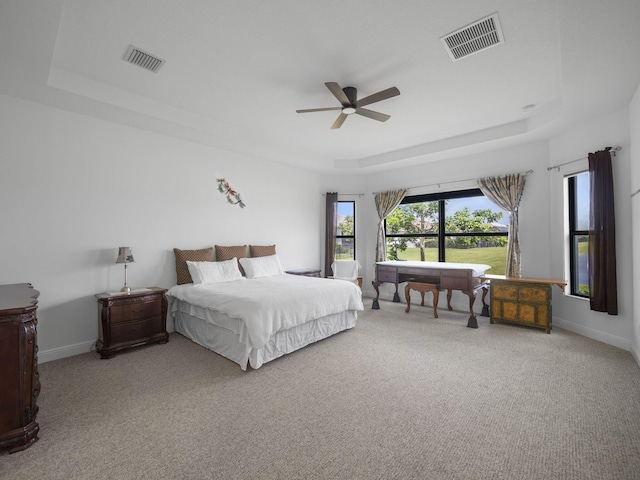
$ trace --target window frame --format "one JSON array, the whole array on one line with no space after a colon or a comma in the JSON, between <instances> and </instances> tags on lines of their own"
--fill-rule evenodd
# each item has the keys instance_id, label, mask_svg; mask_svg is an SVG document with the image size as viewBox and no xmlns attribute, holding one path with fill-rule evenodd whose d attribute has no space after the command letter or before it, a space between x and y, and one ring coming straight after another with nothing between
<instances>
[{"instance_id":1,"label":"window frame","mask_svg":"<svg viewBox=\"0 0 640 480\"><path fill-rule=\"evenodd\" d=\"M508 232L464 232L448 233L445 228L446 216L446 209L445 204L447 200L477 197L481 196L487 198L478 187L470 189L425 194L409 195L405 196L398 206L408 204L438 201L438 232L427 234L399 234L387 235L386 218L385 221L385 246L387 242L387 237L398 238L425 238L429 237L438 239L438 262L446 262L446 241L447 237L506 237L508 240Z\"/></svg>"},{"instance_id":2,"label":"window frame","mask_svg":"<svg viewBox=\"0 0 640 480\"><path fill-rule=\"evenodd\" d=\"M334 260L337 260L337 255L338 239L352 239L353 245L353 260L356 260L356 200L338 200L336 203L336 211L339 211L339 204L345 204L352 203L353 219L353 235L344 235L342 234L338 235L339 228L339 224L336 217L336 234L334 238L335 246Z\"/></svg>"},{"instance_id":3,"label":"window frame","mask_svg":"<svg viewBox=\"0 0 640 480\"><path fill-rule=\"evenodd\" d=\"M588 170L574 173L565 177L567 181L567 199L568 227L567 231L568 239L570 291L570 295L588 299L590 298L590 294L581 293L579 289L580 285L579 277L578 244L576 238L582 236L589 236L589 230L582 230L577 228L578 209L577 176L584 174L589 174Z\"/></svg>"}]
</instances>

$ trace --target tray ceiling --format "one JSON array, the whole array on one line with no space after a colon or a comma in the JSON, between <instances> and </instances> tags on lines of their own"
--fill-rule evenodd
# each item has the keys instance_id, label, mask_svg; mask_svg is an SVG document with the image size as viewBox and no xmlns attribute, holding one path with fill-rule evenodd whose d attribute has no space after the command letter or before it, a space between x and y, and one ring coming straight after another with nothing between
<instances>
[{"instance_id":1,"label":"tray ceiling","mask_svg":"<svg viewBox=\"0 0 640 480\"><path fill-rule=\"evenodd\" d=\"M385 169L545 138L590 115L603 115L627 105L640 81L640 61L635 52L640 44L640 3L569 0L511 1L448 0L388 2L362 0L357 2L302 0L180 2L53 0L43 6L41 2L10 2L0 7L0 52L3 56L0 92L241 153L321 171L362 172ZM392 116L384 123L354 116L338 130L330 130L336 112L296 114L296 109L336 106L336 100L324 85L325 81L358 88L360 98L395 85L402 94L376 104L374 109ZM454 62L440 39L495 13L504 41ZM164 62L155 73L123 60L130 45Z\"/></svg>"}]
</instances>

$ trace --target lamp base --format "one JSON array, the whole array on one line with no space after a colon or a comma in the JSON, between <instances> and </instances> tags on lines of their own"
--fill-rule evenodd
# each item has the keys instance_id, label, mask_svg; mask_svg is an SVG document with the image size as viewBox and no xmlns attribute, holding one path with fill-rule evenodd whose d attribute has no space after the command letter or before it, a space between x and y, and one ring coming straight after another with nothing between
<instances>
[{"instance_id":1,"label":"lamp base","mask_svg":"<svg viewBox=\"0 0 640 480\"><path fill-rule=\"evenodd\" d=\"M126 285L122 287L120 291L123 292L129 293L131 292L131 288L127 285Z\"/></svg>"}]
</instances>

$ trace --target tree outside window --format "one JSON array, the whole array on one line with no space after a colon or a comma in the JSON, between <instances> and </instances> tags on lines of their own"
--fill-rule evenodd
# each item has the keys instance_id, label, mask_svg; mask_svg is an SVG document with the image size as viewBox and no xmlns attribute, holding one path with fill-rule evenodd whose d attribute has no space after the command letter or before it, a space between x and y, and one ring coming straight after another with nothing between
<instances>
[{"instance_id":1,"label":"tree outside window","mask_svg":"<svg viewBox=\"0 0 640 480\"><path fill-rule=\"evenodd\" d=\"M486 198L478 188L468 190L416 196L407 196L403 201L386 219L387 254L389 259L399 260L455 262L464 263L479 263L491 265L491 274L504 274L506 269L506 257L508 234L509 213L501 209Z\"/></svg>"},{"instance_id":2,"label":"tree outside window","mask_svg":"<svg viewBox=\"0 0 640 480\"><path fill-rule=\"evenodd\" d=\"M335 260L355 260L355 201L338 201L336 222L337 222L336 237Z\"/></svg>"}]
</instances>

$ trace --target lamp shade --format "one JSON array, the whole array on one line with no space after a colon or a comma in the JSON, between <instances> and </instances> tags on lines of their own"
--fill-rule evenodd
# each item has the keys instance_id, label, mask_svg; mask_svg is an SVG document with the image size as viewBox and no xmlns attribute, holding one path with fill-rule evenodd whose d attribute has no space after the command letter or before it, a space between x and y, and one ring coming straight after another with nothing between
<instances>
[{"instance_id":1,"label":"lamp shade","mask_svg":"<svg viewBox=\"0 0 640 480\"><path fill-rule=\"evenodd\" d=\"M117 261L116 259L116 263L123 263L125 264L130 263L134 263L135 261L130 247L119 247Z\"/></svg>"}]
</instances>

